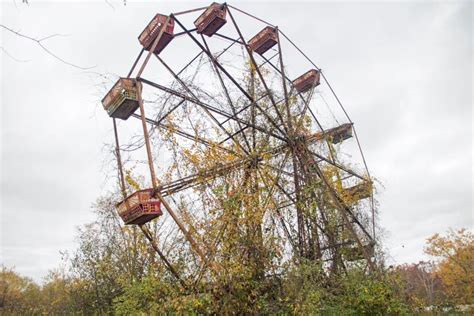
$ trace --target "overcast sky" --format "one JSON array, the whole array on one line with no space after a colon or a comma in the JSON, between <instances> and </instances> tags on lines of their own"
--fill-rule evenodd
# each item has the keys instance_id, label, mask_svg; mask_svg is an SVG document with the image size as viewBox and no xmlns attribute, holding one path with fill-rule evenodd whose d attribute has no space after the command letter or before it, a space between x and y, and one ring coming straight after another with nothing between
<instances>
[{"instance_id":1,"label":"overcast sky","mask_svg":"<svg viewBox=\"0 0 474 316\"><path fill-rule=\"evenodd\" d=\"M448 228L473 227L473 151L472 74L473 8L470 2L344 2L253 2L230 2L278 26L314 60L322 67L355 122L371 172L384 186L379 195L380 224L387 232L385 246L389 249L391 262L400 263L423 260L423 246L427 237L437 232L445 232ZM104 168L104 144L112 142L111 122L100 106L101 92L97 85L97 74L125 75L140 49L136 37L156 12L169 13L206 5L210 2L128 2L124 7L121 1L77 2L42 2L31 0L28 6L18 1L2 1L1 24L32 37L40 38L59 33L65 35L44 41L46 47L65 60L84 67L95 66L92 70L82 70L66 65L46 53L35 43L3 29L0 34L1 104L1 125L0 262L38 281L60 262L59 251L75 249L75 228L92 220L91 204L101 195L112 189Z\"/></svg>"}]
</instances>

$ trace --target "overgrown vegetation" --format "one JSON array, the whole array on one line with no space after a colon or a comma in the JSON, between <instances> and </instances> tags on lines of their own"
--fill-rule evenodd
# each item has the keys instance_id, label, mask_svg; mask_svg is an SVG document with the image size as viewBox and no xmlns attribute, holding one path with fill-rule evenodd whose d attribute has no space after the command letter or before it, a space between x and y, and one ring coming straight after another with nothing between
<instances>
[{"instance_id":1,"label":"overgrown vegetation","mask_svg":"<svg viewBox=\"0 0 474 316\"><path fill-rule=\"evenodd\" d=\"M362 267L354 266L342 274L329 278L318 263L309 261L296 265L290 263L280 272L270 277L256 278L246 266L237 264L227 273L219 275L218 281L210 283L197 283L193 291L183 289L164 268L147 246L146 241L135 229L117 225L118 221L106 199L97 204L98 221L80 229L78 236L80 246L76 252L64 260L68 267L51 272L45 279L43 285L37 285L30 279L19 275L12 269L3 267L0 273L0 310L3 315L21 315L108 314L129 315L144 314L297 314L301 315L324 314L367 315L408 314L425 310L437 311L461 309L465 310L473 304L474 250L474 236L467 230L450 231L447 236L435 235L427 239L426 252L434 257L434 261L379 269L376 273L368 274ZM174 262L178 262L184 258L176 257ZM191 276L186 281L191 282Z\"/></svg>"}]
</instances>

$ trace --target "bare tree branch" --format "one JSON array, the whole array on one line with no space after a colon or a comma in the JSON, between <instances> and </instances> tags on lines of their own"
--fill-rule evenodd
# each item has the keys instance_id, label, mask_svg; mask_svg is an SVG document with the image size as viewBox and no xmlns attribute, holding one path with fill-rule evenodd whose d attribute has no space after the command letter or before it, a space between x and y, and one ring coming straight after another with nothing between
<instances>
[{"instance_id":1,"label":"bare tree branch","mask_svg":"<svg viewBox=\"0 0 474 316\"><path fill-rule=\"evenodd\" d=\"M63 63L68 65L82 70L86 70L94 68L96 66L88 67L82 67L67 61L54 53L46 47L43 43L45 40L60 36L66 36L68 35L60 34L55 34L44 37L39 39L28 36L12 29L2 24L0 24L0 28L1 27L10 32L20 37L27 39L36 43L48 54ZM5 52L6 53L5 49L1 49ZM9 53L8 56L12 57Z\"/></svg>"},{"instance_id":2,"label":"bare tree branch","mask_svg":"<svg viewBox=\"0 0 474 316\"><path fill-rule=\"evenodd\" d=\"M17 62L28 62L31 60L24 60L16 58L7 51L4 47L0 46L0 50L2 50L5 55L6 55L12 59Z\"/></svg>"},{"instance_id":3,"label":"bare tree branch","mask_svg":"<svg viewBox=\"0 0 474 316\"><path fill-rule=\"evenodd\" d=\"M105 0L106 4L112 8L114 11L115 9L115 7L107 0Z\"/></svg>"}]
</instances>

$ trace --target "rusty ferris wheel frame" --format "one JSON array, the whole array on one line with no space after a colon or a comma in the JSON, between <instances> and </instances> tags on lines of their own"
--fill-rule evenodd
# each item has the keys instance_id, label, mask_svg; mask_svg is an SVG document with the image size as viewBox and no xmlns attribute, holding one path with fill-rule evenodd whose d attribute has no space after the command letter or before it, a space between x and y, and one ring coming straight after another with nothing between
<instances>
[{"instance_id":1,"label":"rusty ferris wheel frame","mask_svg":"<svg viewBox=\"0 0 474 316\"><path fill-rule=\"evenodd\" d=\"M204 181L225 175L238 169L249 168L258 168L264 157L285 154L285 160L290 157L292 171L284 170L282 165L273 167L277 172L276 181L270 185L289 199L277 209L294 206L296 215L296 237L280 217L280 223L295 255L315 260L323 260L325 251L333 252L348 244L346 240L338 240L329 227L316 223L312 233L306 224L307 220L302 205L309 200L319 200L321 195L308 189L316 182L339 215L344 229L351 235L353 248L359 251L360 257L371 271L375 268L373 249L375 242L375 216L372 183L359 140L351 119L321 69L277 27L232 5L214 3L209 6L161 16L161 23L155 22L153 30L148 29L149 41L143 47L126 77L119 80L115 87L122 81L133 80L135 92L133 99L136 103L128 103L128 114L122 117L109 113L113 120L115 143L121 190L123 195L122 207L130 208L130 197L134 195L127 195L116 119L132 117L141 120L152 186L147 192L149 200L158 201L170 215L202 262L202 266L213 265L211 257L182 222L165 197L192 187ZM148 126L162 128L174 134L205 146L215 146L224 151L233 151L225 142L232 141L245 155L226 164L220 163L204 171L159 185L155 170ZM215 106L201 100L179 75L202 55L208 57L231 108ZM225 139L211 140L165 124L165 119L186 102L192 104L204 111L209 119L226 135ZM319 83L320 76L342 110L348 123L324 129L309 105L315 89ZM259 82L264 94L258 98L248 92L218 59L234 45L240 45L248 57L254 80ZM236 11L264 24L275 33L277 53L267 58L246 40L233 15ZM284 66L281 39L285 40L292 46L314 67L312 74L317 75L317 81L304 91L296 87L297 81L288 78ZM179 71L175 71L158 55L174 37L188 37L201 51ZM143 84L180 99L156 120L146 116L142 93ZM333 145L339 143L354 135L367 174L362 175L338 162ZM141 76L153 56L167 69L181 89L162 85ZM223 11L223 20L213 20L214 24L207 32L198 26L188 29L181 20L182 16L202 11L201 17L215 9ZM145 221L132 223L138 225L172 274L186 287L185 283L161 251L145 223L159 215L157 211L154 216L147 217ZM274 147L260 151L247 140L246 133L253 134L259 133L278 142ZM333 167L337 172L338 179L356 179L359 183L341 191L325 173L322 165ZM275 101L276 92L270 88L262 69L264 65L276 73L281 79L282 97ZM362 223L353 206L363 199L369 199L371 224ZM297 125L307 115L319 130L309 135L298 134ZM246 105L239 109L233 106L232 97L225 81L237 89L246 100ZM231 43L218 54L211 51L208 44L213 35ZM227 21L239 35L236 39L217 32ZM292 177L292 190L277 182L281 175L285 173ZM290 98L296 98L303 105L297 115L291 114ZM311 150L312 143L323 143L328 148L327 155ZM166 25L175 24L182 30L168 38ZM259 124L253 116L250 121L242 117L247 110L254 115L260 115L265 124ZM357 196L349 204L343 195ZM324 209L318 207L319 217L325 218ZM261 103L265 99L271 106L263 109ZM144 53L145 58L132 78ZM278 62L271 61L278 56ZM133 113L139 107L139 114ZM122 92L127 88L121 85ZM327 240L322 242L324 234ZM218 120L217 115L225 120ZM227 14L231 21L225 19Z\"/></svg>"}]
</instances>

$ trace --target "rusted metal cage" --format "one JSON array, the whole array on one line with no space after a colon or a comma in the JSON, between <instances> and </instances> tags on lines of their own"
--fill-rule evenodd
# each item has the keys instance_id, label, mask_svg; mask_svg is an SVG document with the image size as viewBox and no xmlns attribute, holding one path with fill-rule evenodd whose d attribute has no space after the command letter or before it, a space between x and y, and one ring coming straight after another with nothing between
<instances>
[{"instance_id":1,"label":"rusted metal cage","mask_svg":"<svg viewBox=\"0 0 474 316\"><path fill-rule=\"evenodd\" d=\"M133 224L138 225L142 225L159 216L162 215L161 206L161 201L152 197L152 193L153 189L146 189L137 191L130 195L124 200L117 204L117 208L119 216L121 217L125 224L129 225Z\"/></svg>"},{"instance_id":2,"label":"rusted metal cage","mask_svg":"<svg viewBox=\"0 0 474 316\"><path fill-rule=\"evenodd\" d=\"M320 73L317 69L312 69L310 70L293 81L293 85L297 91L297 92L302 93L303 93L320 84Z\"/></svg>"},{"instance_id":3,"label":"rusted metal cage","mask_svg":"<svg viewBox=\"0 0 474 316\"><path fill-rule=\"evenodd\" d=\"M360 200L367 198L369 198L372 194L373 187L371 182L370 182L365 181L358 184L343 190L343 196L344 200L350 204L352 204L356 203Z\"/></svg>"},{"instance_id":4,"label":"rusted metal cage","mask_svg":"<svg viewBox=\"0 0 474 316\"><path fill-rule=\"evenodd\" d=\"M210 37L218 31L226 22L226 9L225 5L214 2L198 17L194 23L197 29L197 34L204 34Z\"/></svg>"},{"instance_id":5,"label":"rusted metal cage","mask_svg":"<svg viewBox=\"0 0 474 316\"><path fill-rule=\"evenodd\" d=\"M141 88L141 83L135 79L129 78L120 78L102 100L103 107L111 117L125 120L132 115L139 106L138 100L139 96L139 85Z\"/></svg>"},{"instance_id":6,"label":"rusted metal cage","mask_svg":"<svg viewBox=\"0 0 474 316\"><path fill-rule=\"evenodd\" d=\"M262 55L276 44L278 43L277 29L267 26L250 40L248 43L251 50L261 55Z\"/></svg>"},{"instance_id":7,"label":"rusted metal cage","mask_svg":"<svg viewBox=\"0 0 474 316\"><path fill-rule=\"evenodd\" d=\"M362 249L358 247L353 247L345 249L345 256L346 260L351 261L363 260L365 257L364 253ZM375 254L375 247L374 243L370 243L368 244L363 246L365 251L371 259Z\"/></svg>"},{"instance_id":8,"label":"rusted metal cage","mask_svg":"<svg viewBox=\"0 0 474 316\"><path fill-rule=\"evenodd\" d=\"M332 143L335 144L339 143L347 139L352 137L352 124L348 123L339 126L331 130L331 133L329 133L329 138Z\"/></svg>"},{"instance_id":9,"label":"rusted metal cage","mask_svg":"<svg viewBox=\"0 0 474 316\"><path fill-rule=\"evenodd\" d=\"M324 139L336 144L348 138L352 137L352 123L346 123L339 126L321 131L315 133L306 137L305 136L305 140L310 142L313 141L319 141Z\"/></svg>"},{"instance_id":10,"label":"rusted metal cage","mask_svg":"<svg viewBox=\"0 0 474 316\"><path fill-rule=\"evenodd\" d=\"M154 41L159 34L162 28L166 27L154 51L155 54L159 54L169 43L173 39L174 35L174 19L170 18L168 24L165 26L166 21L168 18L168 16L160 14L156 14L156 15L150 22L142 32L138 38L141 45L147 50L151 49Z\"/></svg>"}]
</instances>

